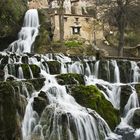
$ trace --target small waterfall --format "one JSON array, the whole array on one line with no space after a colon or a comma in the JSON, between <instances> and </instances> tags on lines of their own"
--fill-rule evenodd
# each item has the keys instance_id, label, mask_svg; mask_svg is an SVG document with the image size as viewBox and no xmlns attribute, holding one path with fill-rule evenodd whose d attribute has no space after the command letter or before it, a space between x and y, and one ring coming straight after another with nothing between
<instances>
[{"instance_id":1,"label":"small waterfall","mask_svg":"<svg viewBox=\"0 0 140 140\"><path fill-rule=\"evenodd\" d=\"M95 64L94 69L94 74L96 78L98 78L98 74L99 66L99 62L98 60Z\"/></svg>"},{"instance_id":2,"label":"small waterfall","mask_svg":"<svg viewBox=\"0 0 140 140\"><path fill-rule=\"evenodd\" d=\"M127 114L130 109L139 107L139 103L137 94L135 89L131 86L132 92L132 93L129 98L127 104L125 106L124 110L124 114Z\"/></svg>"},{"instance_id":3,"label":"small waterfall","mask_svg":"<svg viewBox=\"0 0 140 140\"><path fill-rule=\"evenodd\" d=\"M133 72L133 78L132 82L139 82L140 80L140 68L138 66L136 62L132 61L131 62L131 68Z\"/></svg>"},{"instance_id":4,"label":"small waterfall","mask_svg":"<svg viewBox=\"0 0 140 140\"><path fill-rule=\"evenodd\" d=\"M113 60L111 61L114 67L114 82L116 83L120 83L120 74L118 66L116 60Z\"/></svg>"},{"instance_id":5,"label":"small waterfall","mask_svg":"<svg viewBox=\"0 0 140 140\"><path fill-rule=\"evenodd\" d=\"M19 39L10 44L6 51L14 52L19 53L31 53L31 52L33 48L33 44L37 35L38 35L38 30L39 24L38 13L36 9L31 9L27 11L25 15L24 22L23 26L20 32L19 33L18 38Z\"/></svg>"},{"instance_id":6,"label":"small waterfall","mask_svg":"<svg viewBox=\"0 0 140 140\"><path fill-rule=\"evenodd\" d=\"M19 66L18 71L18 78L20 79L24 79L24 76L23 71L21 66Z\"/></svg>"}]
</instances>

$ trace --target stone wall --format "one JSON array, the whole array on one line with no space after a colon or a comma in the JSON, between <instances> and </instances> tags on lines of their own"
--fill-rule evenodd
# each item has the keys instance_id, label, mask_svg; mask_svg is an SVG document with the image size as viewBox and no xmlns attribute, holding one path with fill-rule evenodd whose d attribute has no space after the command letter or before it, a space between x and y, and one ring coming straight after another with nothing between
<instances>
[{"instance_id":1,"label":"stone wall","mask_svg":"<svg viewBox=\"0 0 140 140\"><path fill-rule=\"evenodd\" d=\"M87 40L92 40L93 36L93 18L91 17L86 16L74 15L65 15L64 18L64 39L68 39L74 36L78 36L83 38ZM59 40L59 16L57 15L55 15L54 18L55 31L54 32L54 40ZM80 34L73 34L72 27L79 27L80 29Z\"/></svg>"}]
</instances>

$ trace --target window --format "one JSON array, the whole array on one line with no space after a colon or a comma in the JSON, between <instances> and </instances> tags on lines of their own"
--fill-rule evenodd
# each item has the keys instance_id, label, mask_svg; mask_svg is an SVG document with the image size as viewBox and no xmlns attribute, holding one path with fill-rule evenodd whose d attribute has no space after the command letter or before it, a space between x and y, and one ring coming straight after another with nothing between
<instances>
[{"instance_id":1,"label":"window","mask_svg":"<svg viewBox=\"0 0 140 140\"><path fill-rule=\"evenodd\" d=\"M82 27L72 27L72 30L73 34L80 34L80 28Z\"/></svg>"}]
</instances>

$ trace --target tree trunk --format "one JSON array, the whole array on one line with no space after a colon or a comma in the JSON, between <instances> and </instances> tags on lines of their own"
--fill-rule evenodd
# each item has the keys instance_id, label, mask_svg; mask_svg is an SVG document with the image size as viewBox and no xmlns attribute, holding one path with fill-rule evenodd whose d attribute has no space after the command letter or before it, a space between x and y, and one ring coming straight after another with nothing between
<instances>
[{"instance_id":1,"label":"tree trunk","mask_svg":"<svg viewBox=\"0 0 140 140\"><path fill-rule=\"evenodd\" d=\"M124 34L125 28L123 18L120 26L119 29L119 38L118 51L118 56L123 56L124 40Z\"/></svg>"},{"instance_id":2,"label":"tree trunk","mask_svg":"<svg viewBox=\"0 0 140 140\"><path fill-rule=\"evenodd\" d=\"M60 6L59 13L59 23L60 37L60 42L63 43L64 39L64 11L63 6Z\"/></svg>"},{"instance_id":3,"label":"tree trunk","mask_svg":"<svg viewBox=\"0 0 140 140\"><path fill-rule=\"evenodd\" d=\"M126 22L125 19L126 21L125 16L126 14L125 9L125 5L124 5L122 0L118 0L118 15L117 19L118 25L119 36L118 51L118 56L123 56L124 41L124 35Z\"/></svg>"}]
</instances>

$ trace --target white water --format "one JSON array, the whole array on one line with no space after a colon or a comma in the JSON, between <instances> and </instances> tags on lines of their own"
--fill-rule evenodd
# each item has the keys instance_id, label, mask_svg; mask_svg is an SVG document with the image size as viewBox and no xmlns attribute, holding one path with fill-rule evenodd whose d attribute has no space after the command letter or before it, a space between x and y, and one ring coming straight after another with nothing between
<instances>
[{"instance_id":1,"label":"white water","mask_svg":"<svg viewBox=\"0 0 140 140\"><path fill-rule=\"evenodd\" d=\"M72 96L67 93L66 87L58 84L55 78L55 75L53 76L48 73L50 73L47 64L44 65L43 62L48 61L56 60L61 63L61 73L66 73L70 72L85 75L86 85L100 85L106 90L102 92L106 99L109 100L116 109L120 109L120 95L121 89L120 76L119 69L115 60L111 61L114 67L114 84L98 79L99 61L96 62L93 69L93 64L89 65L86 60L84 65L82 61L73 61L68 57L61 54L56 54L55 56L51 54L44 55L38 55L41 57L41 61L37 60L36 56L28 58L28 64L35 64L40 67L41 71L41 75L46 78L45 84L41 90L45 92L49 100L49 104L44 110L40 118L34 110L32 106L34 99L34 97L38 97L38 92L34 92L31 98L27 92L28 105L27 105L25 114L24 119L22 123L22 130L23 140L33 140L37 135L36 139L41 140L47 139L52 140L56 139L61 140L63 139L63 134L62 130L66 129L67 133L67 139L74 140L74 137L77 137L77 140L100 140L100 134L102 133L104 139L121 139L121 137L112 133L110 129L104 120L95 112L89 109L87 109L79 105ZM24 26L19 34L19 40L16 41L9 46L8 50L13 52L22 53L27 52L31 52L31 48L38 32L39 25L37 12L35 9L31 9L26 13L24 22ZM120 124L118 127L122 128L129 127L131 128L131 121L135 111L139 106L137 94L134 88L132 86L132 92L124 109L124 115ZM131 66L134 73L133 76L133 81L138 83L139 79L139 67L135 62L131 62ZM8 63L21 63L21 56L17 56L8 59ZM24 78L21 66L18 70L19 74L18 78L22 79ZM9 75L7 65L4 67L5 73L5 81ZM140 131L138 128L134 135L138 140L140 136ZM63 126L61 121L63 116L67 116ZM71 129L71 122L72 120L75 130ZM32 72L30 68L31 78L33 78ZM73 131L78 135L74 136ZM109 60L108 62L108 72L109 70ZM67 128L61 128L65 126ZM111 74L108 78L110 79Z\"/></svg>"},{"instance_id":2,"label":"white water","mask_svg":"<svg viewBox=\"0 0 140 140\"><path fill-rule=\"evenodd\" d=\"M18 38L19 39L14 42L10 44L6 51L8 51L16 53L31 53L31 52L33 49L33 44L37 35L38 35L38 31L39 23L38 13L36 9L31 9L27 11L25 15L24 22L23 26L20 32L19 33Z\"/></svg>"}]
</instances>

